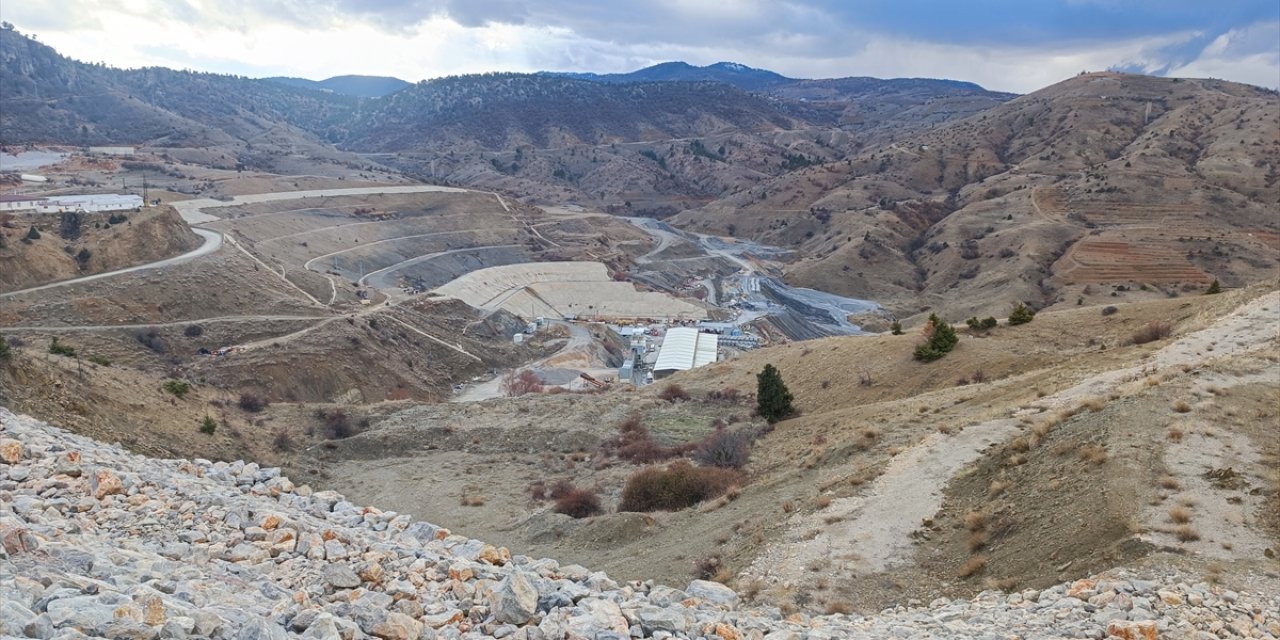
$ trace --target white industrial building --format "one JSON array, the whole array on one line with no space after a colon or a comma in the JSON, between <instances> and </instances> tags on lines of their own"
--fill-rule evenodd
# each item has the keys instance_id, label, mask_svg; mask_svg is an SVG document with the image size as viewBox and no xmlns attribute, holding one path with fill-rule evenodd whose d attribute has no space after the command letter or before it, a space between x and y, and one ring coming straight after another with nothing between
<instances>
[{"instance_id":1,"label":"white industrial building","mask_svg":"<svg viewBox=\"0 0 1280 640\"><path fill-rule=\"evenodd\" d=\"M695 328L679 327L667 331L655 362L652 368L654 378L663 378L673 373L711 364L717 361L718 336L714 334L704 333Z\"/></svg>"},{"instance_id":2,"label":"white industrial building","mask_svg":"<svg viewBox=\"0 0 1280 640\"><path fill-rule=\"evenodd\" d=\"M0 195L0 211L10 211L35 210L46 202L46 198L29 195L24 195L16 194L14 195Z\"/></svg>"},{"instance_id":3,"label":"white industrial building","mask_svg":"<svg viewBox=\"0 0 1280 640\"><path fill-rule=\"evenodd\" d=\"M87 195L48 196L46 203L41 206L37 207L37 211L43 213L55 213L67 211L80 211L92 212L125 210L143 207L142 197L134 194L93 194Z\"/></svg>"},{"instance_id":4,"label":"white industrial building","mask_svg":"<svg viewBox=\"0 0 1280 640\"><path fill-rule=\"evenodd\" d=\"M0 211L32 211L36 213L58 213L71 211L99 212L137 209L144 205L141 196L130 194L90 194L88 195L60 195L43 197L32 195L0 195Z\"/></svg>"},{"instance_id":5,"label":"white industrial building","mask_svg":"<svg viewBox=\"0 0 1280 640\"><path fill-rule=\"evenodd\" d=\"M88 153L98 155L132 156L136 151L135 147L131 146L92 146L88 148Z\"/></svg>"}]
</instances>

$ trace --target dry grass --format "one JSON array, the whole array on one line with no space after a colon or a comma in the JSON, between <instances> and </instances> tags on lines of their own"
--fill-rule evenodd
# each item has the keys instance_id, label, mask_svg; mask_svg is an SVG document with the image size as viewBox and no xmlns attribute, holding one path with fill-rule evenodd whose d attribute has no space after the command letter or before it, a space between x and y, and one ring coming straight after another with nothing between
<instances>
[{"instance_id":1,"label":"dry grass","mask_svg":"<svg viewBox=\"0 0 1280 640\"><path fill-rule=\"evenodd\" d=\"M984 555L975 555L963 564L958 571L958 576L962 578L966 578L974 575L982 571L985 567L987 559Z\"/></svg>"},{"instance_id":2,"label":"dry grass","mask_svg":"<svg viewBox=\"0 0 1280 640\"><path fill-rule=\"evenodd\" d=\"M831 601L827 603L825 611L827 615L843 614L846 615L852 612L852 605L846 601Z\"/></svg>"},{"instance_id":3,"label":"dry grass","mask_svg":"<svg viewBox=\"0 0 1280 640\"><path fill-rule=\"evenodd\" d=\"M1106 462L1108 458L1107 450L1103 447L1096 444L1091 443L1081 446L1078 450L1079 458L1095 465L1100 465Z\"/></svg>"},{"instance_id":4,"label":"dry grass","mask_svg":"<svg viewBox=\"0 0 1280 640\"><path fill-rule=\"evenodd\" d=\"M1190 522L1192 517L1192 512L1189 508L1181 506L1177 506L1169 509L1169 520L1177 524L1186 524Z\"/></svg>"},{"instance_id":5,"label":"dry grass","mask_svg":"<svg viewBox=\"0 0 1280 640\"><path fill-rule=\"evenodd\" d=\"M985 512L979 510L975 510L969 512L963 516L963 522L966 528L970 531L979 531L985 529L988 517Z\"/></svg>"},{"instance_id":6,"label":"dry grass","mask_svg":"<svg viewBox=\"0 0 1280 640\"><path fill-rule=\"evenodd\" d=\"M1179 428L1173 427L1175 428L1170 428L1167 434L1167 439L1172 442L1177 443L1181 442L1183 440L1184 434L1183 430Z\"/></svg>"},{"instance_id":7,"label":"dry grass","mask_svg":"<svg viewBox=\"0 0 1280 640\"><path fill-rule=\"evenodd\" d=\"M1104 409L1106 405L1106 401L1103 398L1095 397L1089 399L1082 403L1081 409L1086 409L1092 412L1098 412Z\"/></svg>"},{"instance_id":8,"label":"dry grass","mask_svg":"<svg viewBox=\"0 0 1280 640\"><path fill-rule=\"evenodd\" d=\"M994 497L1002 494L1014 484L1011 481L998 479L991 482L988 489L988 497Z\"/></svg>"},{"instance_id":9,"label":"dry grass","mask_svg":"<svg viewBox=\"0 0 1280 640\"><path fill-rule=\"evenodd\" d=\"M976 531L971 533L966 542L967 549L971 552L975 552L985 548L988 542L988 534L984 531Z\"/></svg>"},{"instance_id":10,"label":"dry grass","mask_svg":"<svg viewBox=\"0 0 1280 640\"><path fill-rule=\"evenodd\" d=\"M783 502L781 506L784 513L792 513L796 510L796 506L794 502L789 500Z\"/></svg>"},{"instance_id":11,"label":"dry grass","mask_svg":"<svg viewBox=\"0 0 1280 640\"><path fill-rule=\"evenodd\" d=\"M1180 482L1176 477L1169 475L1165 475L1159 481L1159 485L1166 490L1176 490L1180 489Z\"/></svg>"},{"instance_id":12,"label":"dry grass","mask_svg":"<svg viewBox=\"0 0 1280 640\"><path fill-rule=\"evenodd\" d=\"M1131 337L1133 344L1144 344L1165 338L1171 335L1172 327L1170 323L1161 321L1155 321L1148 324L1134 332Z\"/></svg>"},{"instance_id":13,"label":"dry grass","mask_svg":"<svg viewBox=\"0 0 1280 640\"><path fill-rule=\"evenodd\" d=\"M1177 400L1172 406L1173 411L1180 413L1187 413L1191 412L1192 408L1190 404L1183 400Z\"/></svg>"},{"instance_id":14,"label":"dry grass","mask_svg":"<svg viewBox=\"0 0 1280 640\"><path fill-rule=\"evenodd\" d=\"M1174 533L1180 542L1188 542L1200 540L1200 535L1196 529L1188 525L1181 525L1176 528Z\"/></svg>"}]
</instances>

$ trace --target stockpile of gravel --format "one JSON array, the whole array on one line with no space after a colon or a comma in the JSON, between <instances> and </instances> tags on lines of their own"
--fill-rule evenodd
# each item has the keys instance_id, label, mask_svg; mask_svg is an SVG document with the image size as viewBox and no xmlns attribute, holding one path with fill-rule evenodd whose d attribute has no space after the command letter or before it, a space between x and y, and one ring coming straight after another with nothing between
<instances>
[{"instance_id":1,"label":"stockpile of gravel","mask_svg":"<svg viewBox=\"0 0 1280 640\"><path fill-rule=\"evenodd\" d=\"M970 601L937 600L927 607L889 609L875 616L782 614L775 608L745 606L733 590L714 582L694 581L681 590L648 582L620 585L602 573L549 560L526 558L401 514L351 504L340 495L293 484L276 469L245 463L148 459L0 409L0 635L41 638L325 638L443 639L470 638L555 639L698 638L787 640L857 638L1183 638L1280 637L1280 594L1239 593L1169 575L1138 576L1122 570L1037 592L984 593Z\"/></svg>"}]
</instances>

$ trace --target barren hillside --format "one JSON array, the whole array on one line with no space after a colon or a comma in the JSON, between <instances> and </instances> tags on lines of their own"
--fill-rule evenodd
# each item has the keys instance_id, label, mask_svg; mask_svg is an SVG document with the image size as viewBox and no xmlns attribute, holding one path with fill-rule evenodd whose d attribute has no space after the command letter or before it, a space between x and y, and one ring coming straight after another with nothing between
<instances>
[{"instance_id":1,"label":"barren hillside","mask_svg":"<svg viewBox=\"0 0 1280 640\"><path fill-rule=\"evenodd\" d=\"M196 248L204 241L190 230L172 209L166 207L155 210L102 213L76 213L29 215L15 217L6 214L0 224L0 294L72 278L112 271L176 256Z\"/></svg>"},{"instance_id":2,"label":"barren hillside","mask_svg":"<svg viewBox=\"0 0 1280 640\"><path fill-rule=\"evenodd\" d=\"M1278 545L1275 456L1280 454L1271 402L1280 388L1274 327L1280 307L1275 291L1256 287L1231 294L1116 305L1115 313L1102 314L1097 307L1040 314L1028 325L962 333L958 348L937 363L919 364L910 355L918 335L823 339L756 351L669 379L692 397L672 403L654 396L668 383L640 392L614 391L602 395L534 397L409 409L373 423L369 431L289 464L319 470L318 483L410 514L446 513L456 530L561 559L604 567L617 576L677 581L709 563L733 584L772 604L820 609L849 601L865 611L908 600L972 594L986 588L1039 588L1119 565L1213 567L1243 575L1269 565L1263 550ZM627 477L642 467L612 444L634 413L661 447L701 441L722 425L735 432L758 433L739 491L677 512L615 513ZM754 390L756 374L766 362L779 366L802 414L766 430L749 401L726 389ZM541 493L562 479L600 494L606 514L582 520L559 514ZM1184 502L1199 540L1183 540L1167 514ZM1135 335L1164 322L1173 336L1137 345ZM1205 473L1228 468L1233 480L1222 486ZM434 487L424 493L404 484L405 477ZM969 561L986 564L964 572Z\"/></svg>"},{"instance_id":3,"label":"barren hillside","mask_svg":"<svg viewBox=\"0 0 1280 640\"><path fill-rule=\"evenodd\" d=\"M1079 76L952 124L838 161L790 173L675 218L676 223L695 230L734 234L797 249L803 258L790 267L789 279L798 284L883 302L905 317L931 307L946 309L956 322L969 315L1001 315L1018 299L1040 307L1096 300L1116 288L1152 287L1169 294L1201 288L1214 278L1236 287L1276 273L1277 228L1273 208L1280 195L1280 99L1273 92L1233 83L1096 73Z\"/></svg>"}]
</instances>

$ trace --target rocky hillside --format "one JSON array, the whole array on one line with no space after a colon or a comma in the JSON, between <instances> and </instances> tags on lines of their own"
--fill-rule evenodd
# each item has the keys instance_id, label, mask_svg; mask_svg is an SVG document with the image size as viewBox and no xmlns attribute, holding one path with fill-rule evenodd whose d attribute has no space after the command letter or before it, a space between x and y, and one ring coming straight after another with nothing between
<instances>
[{"instance_id":1,"label":"rocky hillside","mask_svg":"<svg viewBox=\"0 0 1280 640\"><path fill-rule=\"evenodd\" d=\"M409 639L508 637L520 640L578 638L812 638L971 637L1001 629L1039 638L1195 636L1275 638L1280 635L1280 599L1260 581L1255 592L1227 589L1173 574L1146 575L1120 571L1043 590L1012 593L986 592L971 601L936 600L927 607L890 609L874 617L783 615L776 609L749 607L733 590L714 582L694 581L680 590L643 581L620 585L601 572L518 555L393 512L354 505L335 492L313 491L255 463L147 459L0 409L0 610L0 633L10 637L61 638L92 636L140 638L358 638Z\"/></svg>"},{"instance_id":2,"label":"rocky hillside","mask_svg":"<svg viewBox=\"0 0 1280 640\"><path fill-rule=\"evenodd\" d=\"M1092 301L1116 288L1157 287L1170 295L1202 287L1214 279L1237 287L1274 272L1278 233L1273 204L1280 198L1280 95L1257 87L1211 80L1182 80L1106 73L1079 76L964 119L844 158L776 176L676 219L693 230L742 235L797 249L804 259L791 266L789 277L794 283L886 303L902 315L944 307L957 321L969 315L1001 314L1017 299L1042 307Z\"/></svg>"}]
</instances>

